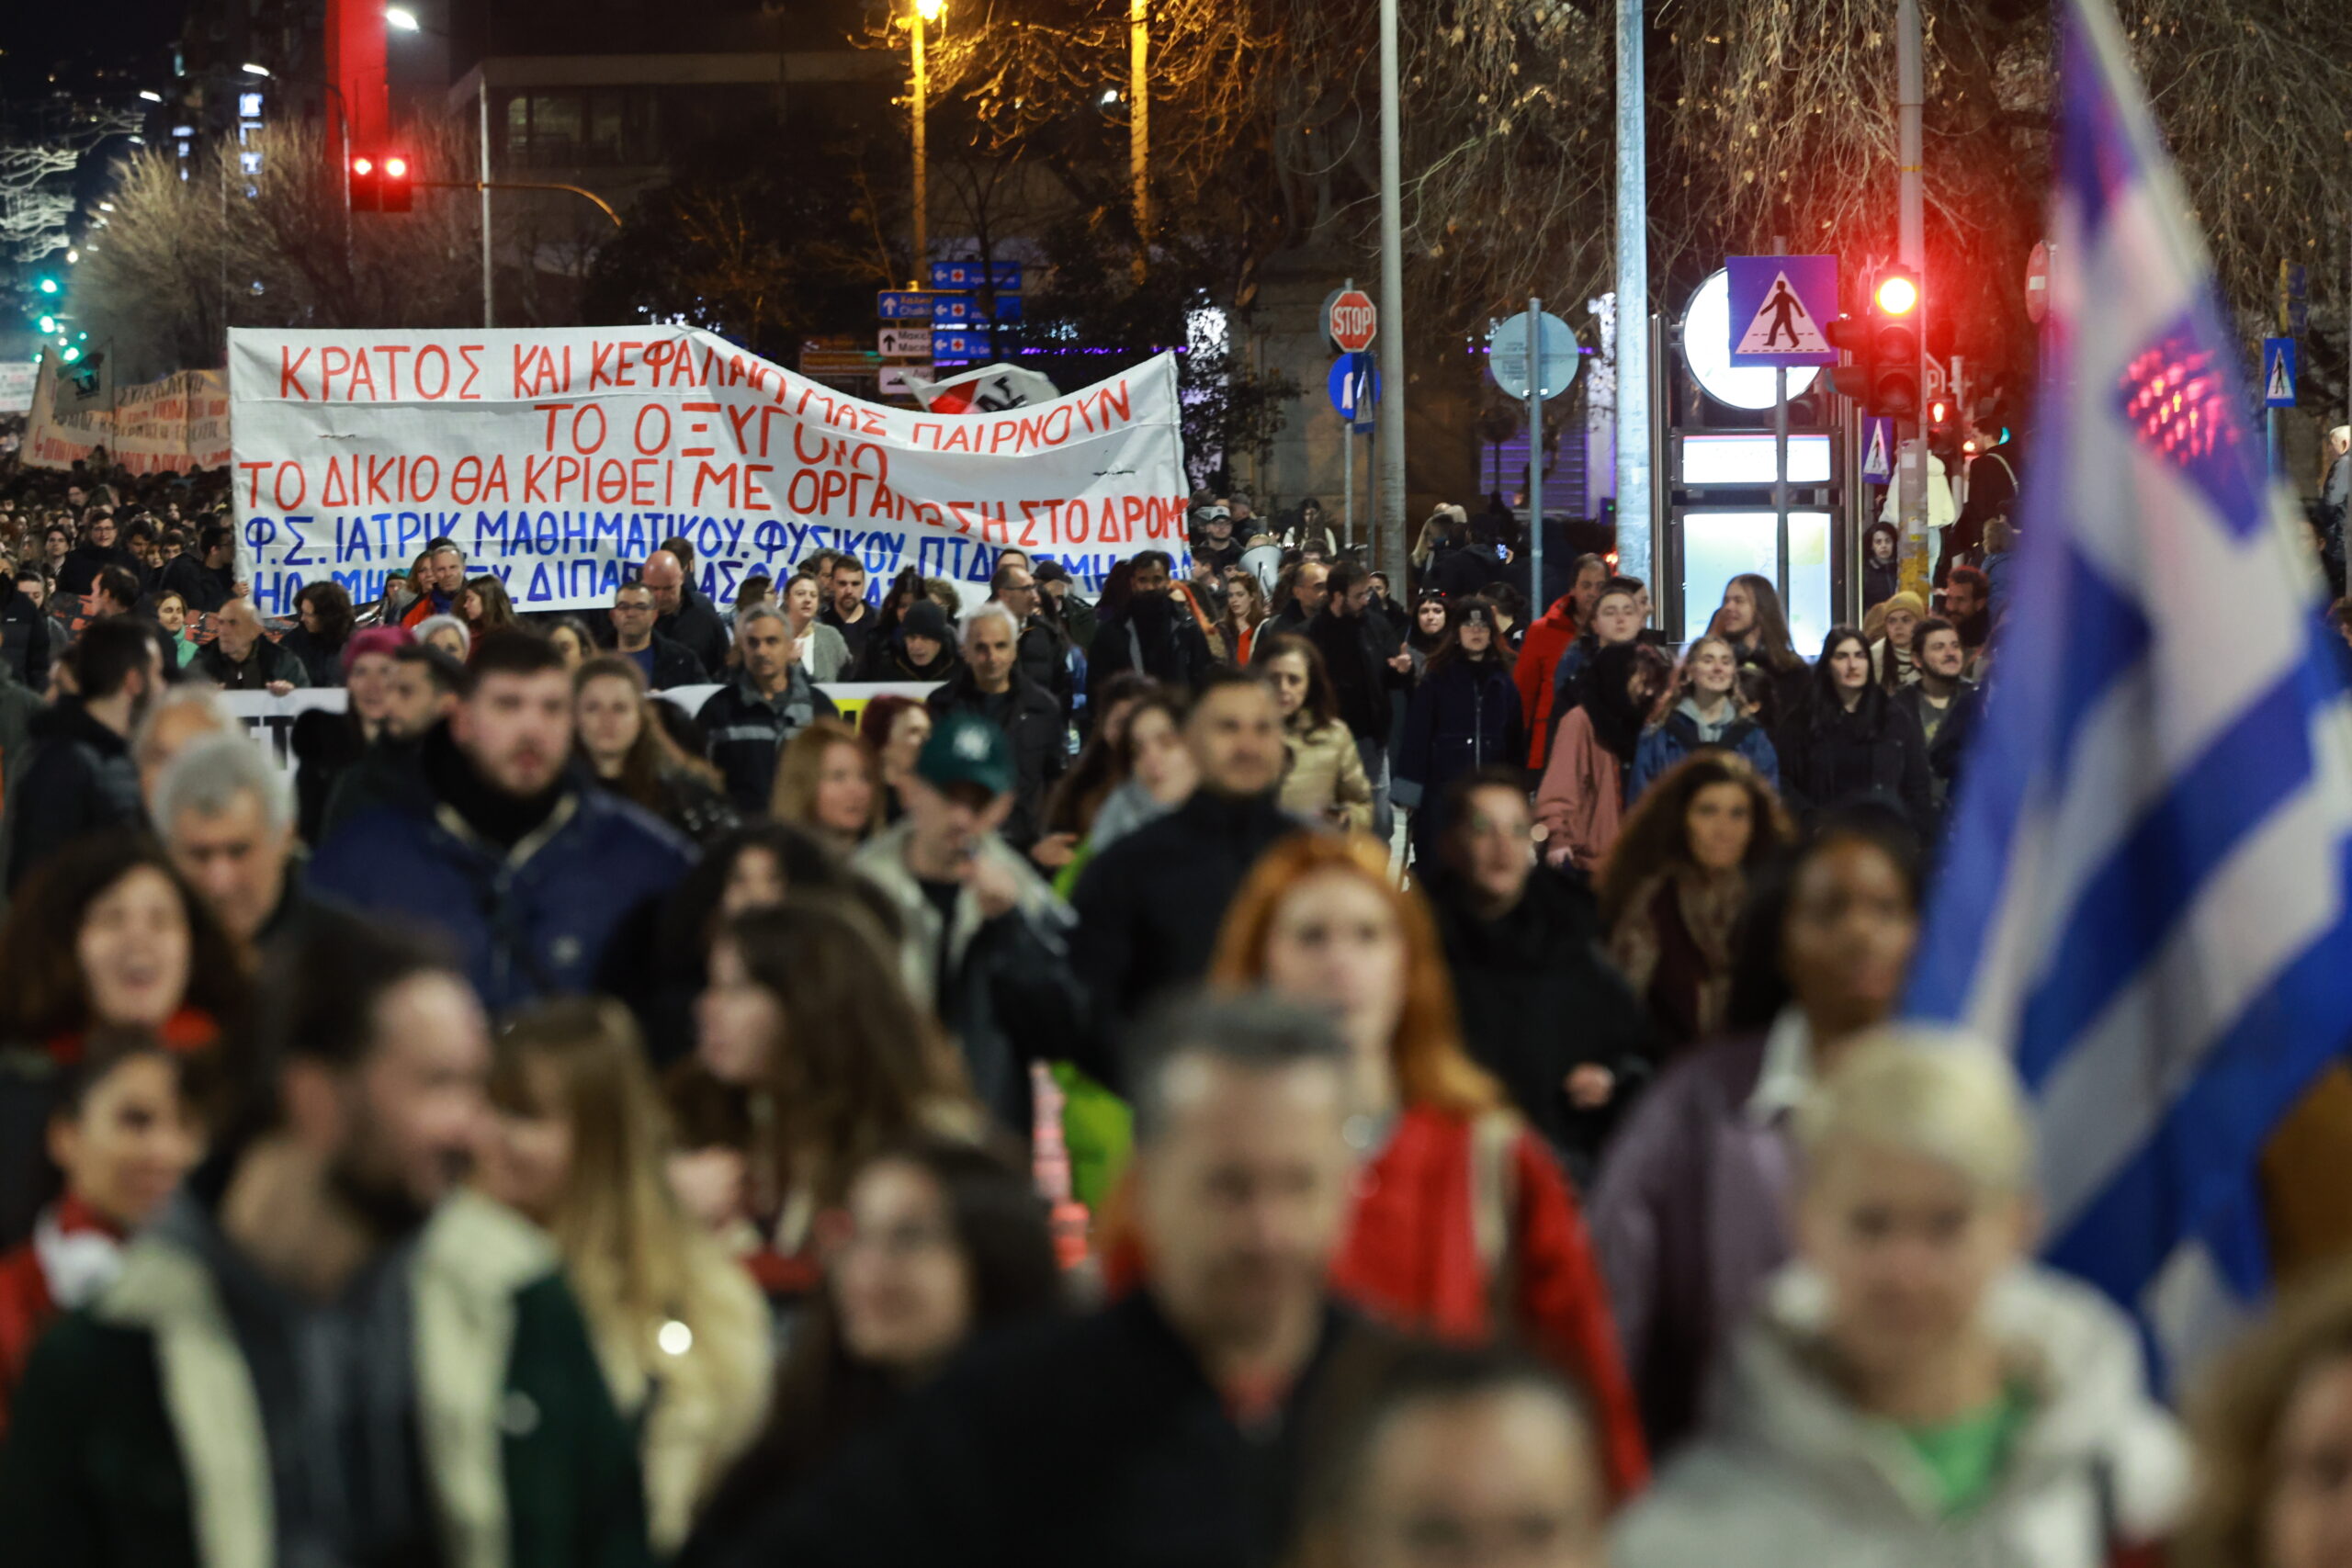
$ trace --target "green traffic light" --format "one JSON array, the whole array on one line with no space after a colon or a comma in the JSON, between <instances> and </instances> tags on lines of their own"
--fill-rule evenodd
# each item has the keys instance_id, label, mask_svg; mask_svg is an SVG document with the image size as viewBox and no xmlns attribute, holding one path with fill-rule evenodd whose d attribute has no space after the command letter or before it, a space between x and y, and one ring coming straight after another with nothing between
<instances>
[{"instance_id":1,"label":"green traffic light","mask_svg":"<svg viewBox=\"0 0 2352 1568\"><path fill-rule=\"evenodd\" d=\"M68 347L61 356L62 361L69 364L76 361L81 355L82 351L77 347Z\"/></svg>"},{"instance_id":2,"label":"green traffic light","mask_svg":"<svg viewBox=\"0 0 2352 1568\"><path fill-rule=\"evenodd\" d=\"M57 331L54 317L44 315L40 320L40 330L45 334Z\"/></svg>"},{"instance_id":3,"label":"green traffic light","mask_svg":"<svg viewBox=\"0 0 2352 1568\"><path fill-rule=\"evenodd\" d=\"M39 288L41 293L48 295L56 295L60 290L60 285L54 277L43 276L39 281Z\"/></svg>"}]
</instances>

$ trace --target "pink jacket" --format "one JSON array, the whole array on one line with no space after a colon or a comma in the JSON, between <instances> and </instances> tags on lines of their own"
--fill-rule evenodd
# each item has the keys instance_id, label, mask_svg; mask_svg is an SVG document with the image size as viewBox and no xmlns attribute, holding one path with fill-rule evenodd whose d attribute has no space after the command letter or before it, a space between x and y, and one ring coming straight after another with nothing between
<instances>
[{"instance_id":1,"label":"pink jacket","mask_svg":"<svg viewBox=\"0 0 2352 1568\"><path fill-rule=\"evenodd\" d=\"M1588 872L1596 871L1619 833L1623 804L1623 762L1597 740L1588 712L1579 706L1562 719L1536 796L1536 820L1546 829L1546 859L1564 842L1576 866Z\"/></svg>"}]
</instances>

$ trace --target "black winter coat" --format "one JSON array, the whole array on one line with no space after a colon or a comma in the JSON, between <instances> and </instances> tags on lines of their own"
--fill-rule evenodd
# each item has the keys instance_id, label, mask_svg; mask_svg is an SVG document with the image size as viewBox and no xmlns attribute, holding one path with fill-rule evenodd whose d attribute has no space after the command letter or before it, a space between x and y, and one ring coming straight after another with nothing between
<instances>
[{"instance_id":1,"label":"black winter coat","mask_svg":"<svg viewBox=\"0 0 2352 1568\"><path fill-rule=\"evenodd\" d=\"M1076 886L1071 902L1080 920L1072 939L1073 968L1092 990L1097 1022L1116 1034L1163 991L1199 980L1206 972L1226 908L1258 858L1268 847L1306 827L1280 808L1273 793L1234 800L1203 787L1173 811L1118 840L1091 861Z\"/></svg>"},{"instance_id":2,"label":"black winter coat","mask_svg":"<svg viewBox=\"0 0 2352 1568\"><path fill-rule=\"evenodd\" d=\"M230 661L218 639L201 646L187 666L191 677L209 680L228 691L260 691L272 682L283 682L300 687L310 683L310 671L296 653L265 636L257 640L245 661Z\"/></svg>"},{"instance_id":3,"label":"black winter coat","mask_svg":"<svg viewBox=\"0 0 2352 1568\"><path fill-rule=\"evenodd\" d=\"M76 600L94 592L97 577L109 567L120 567L130 571L144 592L149 578L145 567L129 548L119 541L116 545L102 548L85 543L70 550L60 568L55 592Z\"/></svg>"},{"instance_id":4,"label":"black winter coat","mask_svg":"<svg viewBox=\"0 0 2352 1568\"><path fill-rule=\"evenodd\" d=\"M676 613L657 617L654 629L657 635L685 646L710 677L724 670L733 642L728 627L708 601L690 586L682 590L681 607Z\"/></svg>"},{"instance_id":5,"label":"black winter coat","mask_svg":"<svg viewBox=\"0 0 2352 1568\"><path fill-rule=\"evenodd\" d=\"M1557 873L1539 868L1532 874L1518 907L1497 921L1481 919L1460 878L1446 871L1426 884L1458 1004L1465 1043L1474 1058L1500 1080L1519 1110L1581 1173L1589 1169L1622 1104L1647 1078L1653 1034L1644 1008L1601 952L1599 917L1589 890ZM1565 1081L1574 1067L1589 1064L1609 1069L1619 1084L1610 1105L1592 1111L1574 1108L1566 1095Z\"/></svg>"},{"instance_id":6,"label":"black winter coat","mask_svg":"<svg viewBox=\"0 0 2352 1568\"><path fill-rule=\"evenodd\" d=\"M953 710L967 711L996 724L1010 739L1018 774L1015 804L1001 832L1008 845L1024 854L1041 835L1046 796L1069 762L1065 721L1058 702L1046 690L1016 668L1008 692L992 698L979 691L968 665L959 665L944 685L929 695L927 705L935 721Z\"/></svg>"},{"instance_id":7,"label":"black winter coat","mask_svg":"<svg viewBox=\"0 0 2352 1568\"><path fill-rule=\"evenodd\" d=\"M709 682L715 676L688 646L656 632L651 637L652 668L648 681L651 691L662 691ZM632 655L621 652L618 657L634 659Z\"/></svg>"},{"instance_id":8,"label":"black winter coat","mask_svg":"<svg viewBox=\"0 0 2352 1568\"><path fill-rule=\"evenodd\" d=\"M1136 617L1135 607L1102 613L1088 654L1088 693L1091 708L1096 705L1104 682L1119 671L1135 670L1179 689L1192 689L1208 673L1214 663L1205 638L1189 611L1170 598L1162 627L1149 628L1147 617Z\"/></svg>"},{"instance_id":9,"label":"black winter coat","mask_svg":"<svg viewBox=\"0 0 2352 1568\"><path fill-rule=\"evenodd\" d=\"M1456 656L1430 670L1409 701L1399 750L1392 763L1392 793L1398 804L1415 808L1414 840L1418 856L1432 857L1444 829L1443 800L1446 788L1456 779L1486 766L1518 766L1527 750L1521 698L1509 660L1494 657L1475 660Z\"/></svg>"},{"instance_id":10,"label":"black winter coat","mask_svg":"<svg viewBox=\"0 0 2352 1568\"><path fill-rule=\"evenodd\" d=\"M879 1427L844 1446L837 1461L776 1502L734 1541L696 1540L685 1558L695 1568L745 1568L791 1562L853 1568L956 1563L961 1568L1270 1568L1290 1557L1306 1444L1325 1400L1343 1396L1380 1337L1340 1310L1328 1307L1313 1356L1273 1419L1246 1436L1195 1359L1143 1290L1076 1321L1048 1316L978 1345Z\"/></svg>"},{"instance_id":11,"label":"black winter coat","mask_svg":"<svg viewBox=\"0 0 2352 1568\"><path fill-rule=\"evenodd\" d=\"M1372 739L1385 745L1390 734L1390 671L1384 662L1395 650L1382 651L1388 627L1385 619L1375 620L1370 613L1358 616L1338 615L1328 606L1306 625L1305 635L1321 654L1337 702L1339 716L1359 740Z\"/></svg>"},{"instance_id":12,"label":"black winter coat","mask_svg":"<svg viewBox=\"0 0 2352 1568\"><path fill-rule=\"evenodd\" d=\"M1902 813L1923 841L1933 840L1939 824L1926 746L1919 726L1906 710L1890 699L1874 704L1867 696L1861 707L1830 716L1817 728L1810 713L1782 726L1775 739L1782 794L1793 811L1804 818L1847 805L1873 801ZM1879 715L1875 722L1865 716L1874 705Z\"/></svg>"},{"instance_id":13,"label":"black winter coat","mask_svg":"<svg viewBox=\"0 0 2352 1568\"><path fill-rule=\"evenodd\" d=\"M330 645L298 625L286 634L278 645L295 656L303 668L306 676L297 684L320 688L336 688L345 684L342 662L343 644Z\"/></svg>"},{"instance_id":14,"label":"black winter coat","mask_svg":"<svg viewBox=\"0 0 2352 1568\"><path fill-rule=\"evenodd\" d=\"M1955 695L1933 740L1927 744L1927 759L1939 803L1948 807L1959 786L1962 761L1983 710L1984 688L1966 684ZM1916 683L1894 694L1895 705L1912 716L1925 737L1927 704L1922 687Z\"/></svg>"},{"instance_id":15,"label":"black winter coat","mask_svg":"<svg viewBox=\"0 0 2352 1568\"><path fill-rule=\"evenodd\" d=\"M832 716L838 712L830 697L814 687L804 668L795 662L786 690L772 699L762 695L746 677L721 688L706 701L696 716L706 734L707 758L726 779L728 797L748 817L764 818L768 812L781 747L817 716Z\"/></svg>"},{"instance_id":16,"label":"black winter coat","mask_svg":"<svg viewBox=\"0 0 2352 1568\"><path fill-rule=\"evenodd\" d=\"M19 683L39 694L46 690L52 659L64 651L51 647L49 616L11 581L0 582L0 653Z\"/></svg>"},{"instance_id":17,"label":"black winter coat","mask_svg":"<svg viewBox=\"0 0 2352 1568\"><path fill-rule=\"evenodd\" d=\"M29 721L33 752L8 804L10 847L6 868L7 887L12 894L44 858L84 834L102 829L139 824L144 816L138 774L126 739L95 718L79 698L66 696Z\"/></svg>"},{"instance_id":18,"label":"black winter coat","mask_svg":"<svg viewBox=\"0 0 2352 1568\"><path fill-rule=\"evenodd\" d=\"M233 564L218 569L208 568L197 554L184 553L164 562L156 582L157 591L179 592L189 613L213 614L224 606L234 591Z\"/></svg>"}]
</instances>

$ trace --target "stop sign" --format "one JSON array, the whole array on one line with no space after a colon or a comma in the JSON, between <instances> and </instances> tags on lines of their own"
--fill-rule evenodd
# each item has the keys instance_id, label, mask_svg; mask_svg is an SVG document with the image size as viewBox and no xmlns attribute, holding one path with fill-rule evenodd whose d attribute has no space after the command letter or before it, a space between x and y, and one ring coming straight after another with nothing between
<instances>
[{"instance_id":1,"label":"stop sign","mask_svg":"<svg viewBox=\"0 0 2352 1568\"><path fill-rule=\"evenodd\" d=\"M1334 293L1326 302L1326 333L1336 351L1351 354L1363 352L1371 344L1376 333L1377 311L1371 299L1360 289L1347 288Z\"/></svg>"},{"instance_id":2,"label":"stop sign","mask_svg":"<svg viewBox=\"0 0 2352 1568\"><path fill-rule=\"evenodd\" d=\"M2030 320L2036 323L2041 322L2047 314L2050 257L2046 243L2037 242L2030 255L2026 284L2026 306Z\"/></svg>"}]
</instances>

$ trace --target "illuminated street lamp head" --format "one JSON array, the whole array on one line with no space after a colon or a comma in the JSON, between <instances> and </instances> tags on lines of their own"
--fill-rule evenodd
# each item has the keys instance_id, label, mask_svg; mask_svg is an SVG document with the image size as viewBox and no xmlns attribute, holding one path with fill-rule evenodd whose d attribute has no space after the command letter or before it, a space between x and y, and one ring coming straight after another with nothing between
<instances>
[{"instance_id":1,"label":"illuminated street lamp head","mask_svg":"<svg viewBox=\"0 0 2352 1568\"><path fill-rule=\"evenodd\" d=\"M421 30L421 21L413 11L404 6L391 6L385 8L383 14L387 25L394 30L414 33Z\"/></svg>"},{"instance_id":2,"label":"illuminated street lamp head","mask_svg":"<svg viewBox=\"0 0 2352 1568\"><path fill-rule=\"evenodd\" d=\"M914 0L913 7L916 14L926 24L936 23L944 13L945 0Z\"/></svg>"},{"instance_id":3,"label":"illuminated street lamp head","mask_svg":"<svg viewBox=\"0 0 2352 1568\"><path fill-rule=\"evenodd\" d=\"M1876 292L1876 302L1881 312L1890 317L1908 314L1917 304L1919 294L1917 283L1908 276L1897 272L1881 280Z\"/></svg>"},{"instance_id":4,"label":"illuminated street lamp head","mask_svg":"<svg viewBox=\"0 0 2352 1568\"><path fill-rule=\"evenodd\" d=\"M271 70L262 64L248 62L242 64L241 68L243 73L259 77L266 78L272 75Z\"/></svg>"},{"instance_id":5,"label":"illuminated street lamp head","mask_svg":"<svg viewBox=\"0 0 2352 1568\"><path fill-rule=\"evenodd\" d=\"M151 103L159 104L164 102L163 95L158 92L153 90L141 89L137 95L141 99Z\"/></svg>"}]
</instances>

